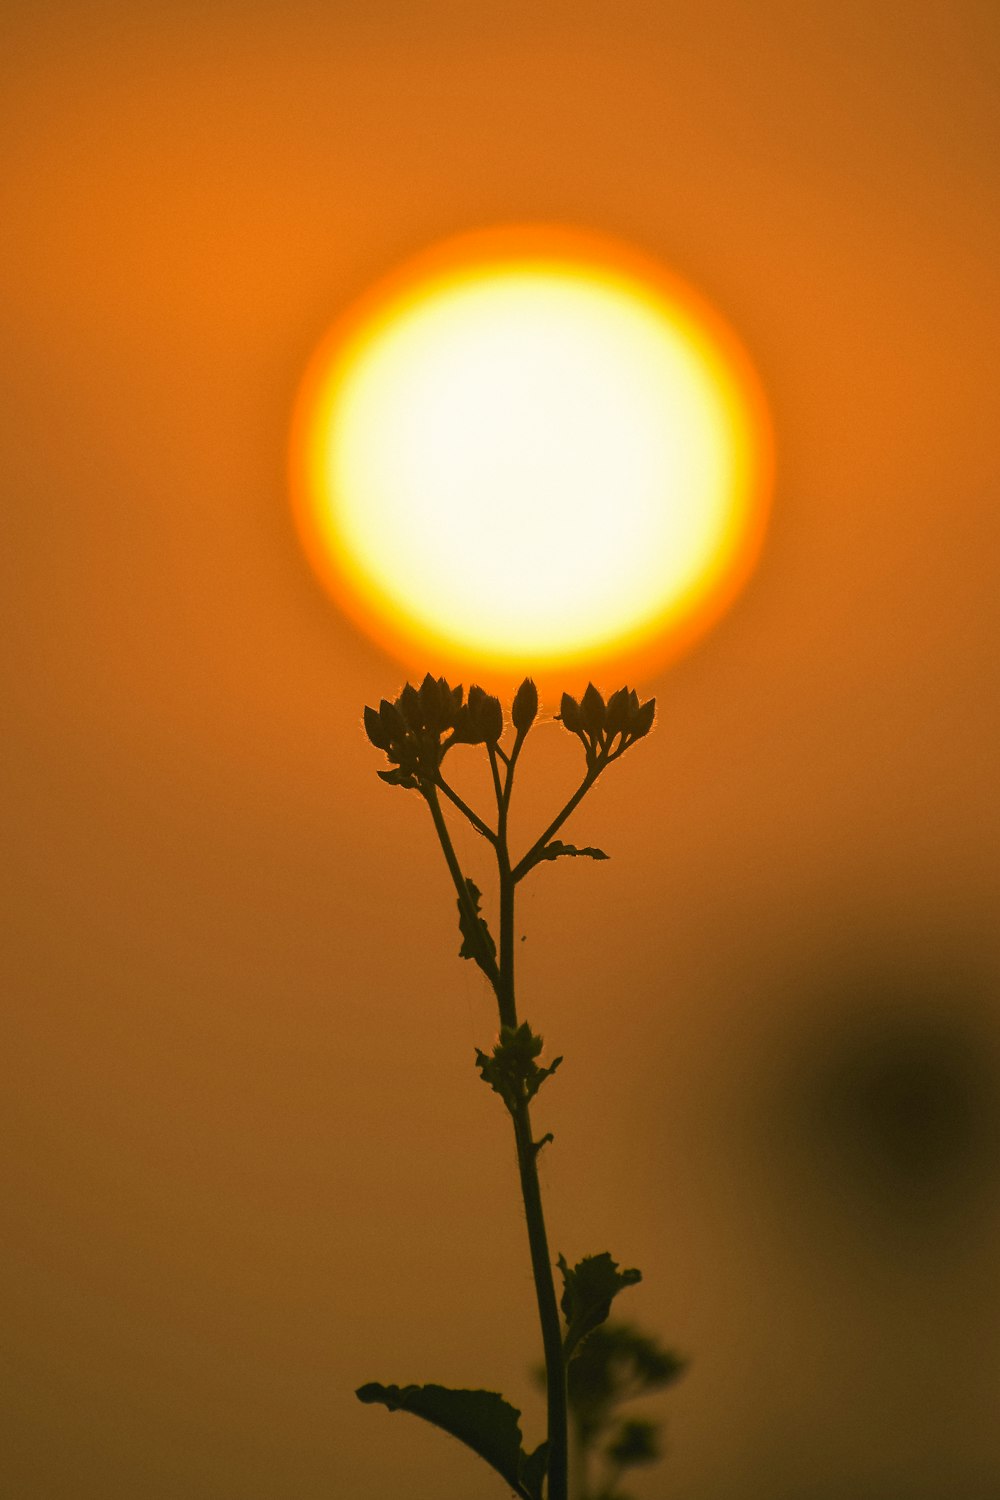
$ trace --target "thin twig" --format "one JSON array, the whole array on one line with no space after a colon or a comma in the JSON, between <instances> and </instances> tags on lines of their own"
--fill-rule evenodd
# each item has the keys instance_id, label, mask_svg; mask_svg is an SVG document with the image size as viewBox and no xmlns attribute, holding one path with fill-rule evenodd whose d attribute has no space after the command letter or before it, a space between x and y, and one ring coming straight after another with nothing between
<instances>
[{"instance_id":1,"label":"thin twig","mask_svg":"<svg viewBox=\"0 0 1000 1500\"><path fill-rule=\"evenodd\" d=\"M482 936L480 920L452 844L434 786L430 784L424 793L453 882L469 934L480 948L480 964L498 997L501 993L500 971Z\"/></svg>"},{"instance_id":2,"label":"thin twig","mask_svg":"<svg viewBox=\"0 0 1000 1500\"><path fill-rule=\"evenodd\" d=\"M495 846L497 836L489 827L464 801L450 786L438 771L437 786L478 832Z\"/></svg>"},{"instance_id":3,"label":"thin twig","mask_svg":"<svg viewBox=\"0 0 1000 1500\"><path fill-rule=\"evenodd\" d=\"M599 773L599 768L589 768L580 786L546 830L535 842L514 868L512 873L515 883L521 880L543 857L544 848L552 837L556 834L596 780Z\"/></svg>"}]
</instances>

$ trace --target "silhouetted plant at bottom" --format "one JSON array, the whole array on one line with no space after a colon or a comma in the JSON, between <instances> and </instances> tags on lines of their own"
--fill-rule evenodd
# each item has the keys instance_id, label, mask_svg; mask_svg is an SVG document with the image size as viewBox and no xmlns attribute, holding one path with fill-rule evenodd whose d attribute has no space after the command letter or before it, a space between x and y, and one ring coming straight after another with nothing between
<instances>
[{"instance_id":1,"label":"silhouetted plant at bottom","mask_svg":"<svg viewBox=\"0 0 1000 1500\"><path fill-rule=\"evenodd\" d=\"M388 756L389 769L377 773L387 783L417 792L427 804L456 892L462 957L478 964L499 1004L499 1037L490 1051L476 1050L476 1067L511 1115L545 1361L548 1436L530 1452L523 1447L519 1411L494 1391L449 1389L438 1385L362 1385L358 1399L418 1415L463 1441L499 1473L520 1500L569 1500L571 1419L578 1474L574 1500L617 1500L613 1487L623 1469L656 1457L652 1424L635 1421L609 1429L612 1407L623 1398L622 1371L631 1369L631 1378L662 1384L680 1374L680 1363L634 1333L617 1335L617 1345L596 1341L617 1294L642 1279L637 1269L620 1269L609 1253L587 1256L572 1266L558 1256L563 1288L558 1304L537 1175L537 1155L553 1136L533 1137L529 1105L563 1060L540 1063L544 1042L517 1013L514 978L515 888L540 864L566 857L608 858L601 849L566 844L555 836L603 771L652 729L656 700L641 704L635 692L623 686L606 701L592 683L579 701L563 693L558 720L584 747L585 772L576 791L519 860L512 859L508 839L509 812L518 760L538 712L538 693L530 678L521 683L511 706L509 749L502 742L509 731L499 699L472 685L468 693L428 674L419 689L408 683L396 699L363 711L369 741ZM462 872L444 814L442 797L492 846L496 858L499 902L499 947L480 911L481 890ZM444 757L460 745L485 748L495 800L495 821L488 821L468 805L443 776ZM588 1457L602 1443L611 1488L590 1492L585 1489Z\"/></svg>"}]
</instances>

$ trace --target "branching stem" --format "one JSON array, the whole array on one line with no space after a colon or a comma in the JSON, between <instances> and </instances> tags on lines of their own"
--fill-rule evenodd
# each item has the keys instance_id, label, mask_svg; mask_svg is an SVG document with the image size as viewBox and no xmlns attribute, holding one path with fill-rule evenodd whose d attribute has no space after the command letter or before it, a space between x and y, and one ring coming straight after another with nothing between
<instances>
[{"instance_id":1,"label":"branching stem","mask_svg":"<svg viewBox=\"0 0 1000 1500\"><path fill-rule=\"evenodd\" d=\"M544 849L589 790L599 774L599 768L589 768L578 790L572 795L561 811L514 868L512 874L515 885L542 859Z\"/></svg>"},{"instance_id":2,"label":"branching stem","mask_svg":"<svg viewBox=\"0 0 1000 1500\"><path fill-rule=\"evenodd\" d=\"M463 800L444 779L439 771L437 782L437 786L478 832L495 846L498 837L481 818Z\"/></svg>"},{"instance_id":3,"label":"branching stem","mask_svg":"<svg viewBox=\"0 0 1000 1500\"><path fill-rule=\"evenodd\" d=\"M546 1232L537 1167L537 1148L533 1139L528 1102L521 1099L512 1115L522 1198L525 1214L546 1369L548 1423L547 1500L568 1500L568 1411L566 1373L561 1323ZM502 806L497 852L500 881L500 987L498 991L501 1025L515 1027L518 1023L514 989L514 944L515 885L506 844L506 805Z\"/></svg>"},{"instance_id":4,"label":"branching stem","mask_svg":"<svg viewBox=\"0 0 1000 1500\"><path fill-rule=\"evenodd\" d=\"M428 785L424 791L424 795L430 809L440 844L445 857L468 930L480 949L480 963L499 999L501 994L500 970L482 935L478 913L457 859L434 785Z\"/></svg>"}]
</instances>

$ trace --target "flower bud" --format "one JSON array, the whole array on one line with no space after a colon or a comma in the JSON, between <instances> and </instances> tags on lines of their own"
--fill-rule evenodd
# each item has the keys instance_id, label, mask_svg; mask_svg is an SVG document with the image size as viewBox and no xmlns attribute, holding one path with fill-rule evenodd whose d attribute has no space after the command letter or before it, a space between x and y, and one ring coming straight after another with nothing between
<instances>
[{"instance_id":1,"label":"flower bud","mask_svg":"<svg viewBox=\"0 0 1000 1500\"><path fill-rule=\"evenodd\" d=\"M560 712L559 717L567 729L572 732L579 732L582 726L581 719L580 706L572 696L564 692L561 699Z\"/></svg>"},{"instance_id":2,"label":"flower bud","mask_svg":"<svg viewBox=\"0 0 1000 1500\"><path fill-rule=\"evenodd\" d=\"M593 683L589 683L580 705L580 712L582 727L593 736L598 735L604 728L606 713L605 703L602 696Z\"/></svg>"},{"instance_id":3,"label":"flower bud","mask_svg":"<svg viewBox=\"0 0 1000 1500\"><path fill-rule=\"evenodd\" d=\"M605 722L605 726L609 739L625 729L628 720L629 706L629 691L627 687L622 687L615 691L608 701Z\"/></svg>"},{"instance_id":4,"label":"flower bud","mask_svg":"<svg viewBox=\"0 0 1000 1500\"><path fill-rule=\"evenodd\" d=\"M383 698L380 701L379 714L383 728L391 741L401 741L406 732L406 725L397 705Z\"/></svg>"},{"instance_id":5,"label":"flower bud","mask_svg":"<svg viewBox=\"0 0 1000 1500\"><path fill-rule=\"evenodd\" d=\"M377 748L387 752L391 743L389 735L377 710L365 705L364 712L364 726L369 740Z\"/></svg>"},{"instance_id":6,"label":"flower bud","mask_svg":"<svg viewBox=\"0 0 1000 1500\"><path fill-rule=\"evenodd\" d=\"M512 722L518 734L523 736L529 730L537 714L538 708L538 694L536 686L530 678L526 678L521 684L514 698L511 713Z\"/></svg>"},{"instance_id":7,"label":"flower bud","mask_svg":"<svg viewBox=\"0 0 1000 1500\"><path fill-rule=\"evenodd\" d=\"M419 691L420 708L423 726L433 735L437 736L443 727L442 696L438 681L428 673L422 681Z\"/></svg>"},{"instance_id":8,"label":"flower bud","mask_svg":"<svg viewBox=\"0 0 1000 1500\"><path fill-rule=\"evenodd\" d=\"M643 737L648 734L653 724L655 713L655 698L652 698L640 707L629 725L629 733L631 738L636 739Z\"/></svg>"},{"instance_id":9,"label":"flower bud","mask_svg":"<svg viewBox=\"0 0 1000 1500\"><path fill-rule=\"evenodd\" d=\"M488 694L479 686L474 685L469 688L468 705L471 719L479 738L489 744L496 744L503 732L503 712L498 698Z\"/></svg>"},{"instance_id":10,"label":"flower bud","mask_svg":"<svg viewBox=\"0 0 1000 1500\"><path fill-rule=\"evenodd\" d=\"M407 725L411 730L418 731L424 727L424 718L423 709L419 692L407 681L397 701L400 710Z\"/></svg>"}]
</instances>

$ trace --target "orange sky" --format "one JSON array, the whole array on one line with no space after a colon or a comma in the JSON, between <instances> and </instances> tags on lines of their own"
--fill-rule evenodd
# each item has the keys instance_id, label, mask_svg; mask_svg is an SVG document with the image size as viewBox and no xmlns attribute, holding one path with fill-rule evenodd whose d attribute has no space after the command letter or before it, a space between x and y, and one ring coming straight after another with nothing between
<instances>
[{"instance_id":1,"label":"orange sky","mask_svg":"<svg viewBox=\"0 0 1000 1500\"><path fill-rule=\"evenodd\" d=\"M285 494L286 436L297 380L327 324L376 277L438 237L491 224L546 219L624 236L698 286L735 326L757 363L776 421L778 480L771 536L752 586L712 636L659 681L657 733L608 776L568 832L611 851L609 864L544 868L524 890L521 1010L567 1060L536 1114L557 1135L544 1169L552 1244L572 1258L605 1248L646 1273L627 1310L694 1361L669 1397L669 1460L633 1484L641 1500L984 1500L1000 1490L995 1401L1000 1375L1000 1066L997 819L997 97L1000 21L986 0L514 5L261 3L31 6L10 0L0 24L3 558L6 1041L0 1151L5 1189L0 1489L18 1500L498 1498L500 1482L441 1434L354 1401L362 1380L489 1385L524 1406L532 1438L542 1419L525 1370L537 1357L530 1279L506 1122L471 1067L495 1025L483 981L458 961L448 881L417 799L380 784L360 708L400 685L400 670L337 617L300 555ZM577 769L558 727L540 727L522 828L543 821Z\"/></svg>"}]
</instances>

